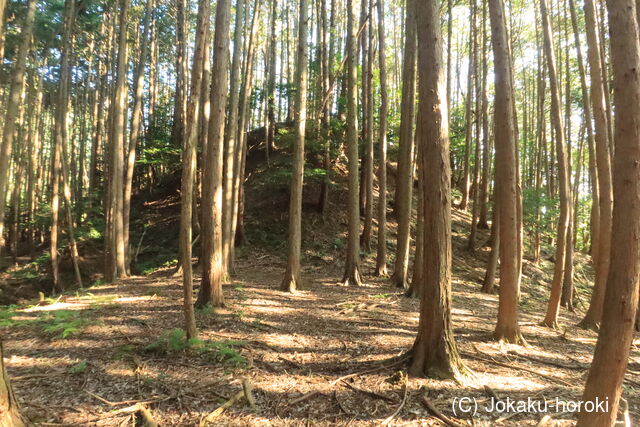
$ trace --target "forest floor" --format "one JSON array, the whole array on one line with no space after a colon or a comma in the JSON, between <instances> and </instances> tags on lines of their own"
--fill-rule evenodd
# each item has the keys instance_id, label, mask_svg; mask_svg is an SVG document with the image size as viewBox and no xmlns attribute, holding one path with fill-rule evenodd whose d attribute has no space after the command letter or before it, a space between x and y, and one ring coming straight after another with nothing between
<instances>
[{"instance_id":1,"label":"forest floor","mask_svg":"<svg viewBox=\"0 0 640 427\"><path fill-rule=\"evenodd\" d=\"M569 408L553 408L556 399L572 401L580 398L597 335L576 327L587 302L583 294L576 313L561 310L560 331L538 326L546 304L551 263L544 260L540 266L525 261L520 325L528 346L506 345L491 340L497 309L497 296L478 292L484 271L486 248L476 258L459 251L466 215L454 210L454 245L459 254L454 258L453 317L456 340L464 362L473 373L459 382L405 377L399 356L411 347L416 334L418 301L406 298L383 279L367 278L367 285L357 288L338 285L342 263L331 261L304 267L305 290L290 295L277 290L285 267L282 258L257 249L240 257L234 282L225 285L226 309L198 311L199 340L186 348L179 329L182 324L182 284L167 267L147 276L133 277L116 285L95 285L91 289L25 308L15 306L4 311L1 316L7 367L24 414L38 425L132 426L138 402L147 406L160 425L193 426L242 389L242 379L250 382L257 405L252 409L243 398L213 420L212 425L326 425L442 425L424 405L424 397L445 415L463 425L572 425L575 419ZM623 394L633 418L640 419L640 341L635 342ZM493 393L502 399L548 401L548 413L501 413L488 411ZM452 409L460 397L479 405L474 415ZM578 256L576 281L587 280L586 258ZM538 424L545 414L553 418L548 424ZM374 266L365 261L363 271L368 274Z\"/></svg>"},{"instance_id":2,"label":"forest floor","mask_svg":"<svg viewBox=\"0 0 640 427\"><path fill-rule=\"evenodd\" d=\"M99 239L83 245L83 271L92 287L37 301L37 290L49 289L44 265L25 264L0 274L0 298L19 304L0 307L0 333L3 338L6 366L24 414L35 424L46 426L133 426L141 403L162 426L193 426L241 391L243 380L252 385L255 408L242 397L211 422L215 426L306 426L443 425L425 405L425 399L455 425L482 426L573 425L575 418L572 408L555 407L557 401L575 401L580 398L598 334L576 327L587 307L593 275L588 256L575 253L576 313L561 309L558 331L539 326L547 304L553 267L546 247L538 264L524 259L520 324L528 346L497 343L491 337L496 318L498 295L479 292L488 259L487 230L480 230L476 254L466 251L470 214L453 208L453 323L458 350L472 374L457 382L406 377L405 352L411 348L417 331L419 300L406 298L384 278L372 278L375 254L364 256L361 270L367 284L359 288L340 286L346 237L346 172L337 170L328 213L323 217L315 211L318 184L305 184L303 276L306 288L292 295L277 290L285 269L288 180L285 155L280 166L275 156L268 170L258 160L247 181L246 237L251 244L237 249L236 275L224 288L226 308L198 310L196 316L200 337L187 345L180 329L183 324L181 277L172 277L176 254L179 204L178 185L166 186L165 195L150 195L150 201L139 202L132 241L136 241L135 276L116 284L106 285L97 280L101 257ZM640 340L635 340L623 392L633 419L640 420ZM531 399L537 406L524 413L491 411L495 396L502 402ZM395 222L389 209L389 252L394 254ZM66 278L71 271L66 259Z\"/></svg>"}]
</instances>

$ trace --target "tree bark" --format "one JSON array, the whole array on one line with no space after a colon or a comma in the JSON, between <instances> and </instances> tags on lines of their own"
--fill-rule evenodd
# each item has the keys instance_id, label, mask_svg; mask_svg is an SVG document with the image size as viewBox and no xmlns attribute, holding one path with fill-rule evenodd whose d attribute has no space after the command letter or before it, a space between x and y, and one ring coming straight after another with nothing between
<instances>
[{"instance_id":1,"label":"tree bark","mask_svg":"<svg viewBox=\"0 0 640 427\"><path fill-rule=\"evenodd\" d=\"M2 137L2 142L0 146L0 256L5 246L4 229L5 205L6 196L8 189L9 167L13 145L13 140L15 136L18 115L23 89L25 82L26 59L30 49L36 5L35 0L29 0L27 8L27 14L20 33L20 42L11 75L8 101L7 99L5 118ZM3 18L5 2L1 0L0 5L0 25L3 25ZM2 34L2 42L4 39L4 31L0 31Z\"/></svg>"},{"instance_id":2,"label":"tree bark","mask_svg":"<svg viewBox=\"0 0 640 427\"><path fill-rule=\"evenodd\" d=\"M123 234L126 257L126 268L128 273L130 273L130 263L131 259L130 252L129 236L130 232L130 212L133 178L135 168L136 148L138 144L142 114L145 65L147 61L148 49L148 42L150 30L150 22L153 11L154 4L154 0L147 0L143 34L140 43L139 58L134 78L134 85L133 89L134 97L134 104L133 108L130 128L129 143L126 152L126 161L124 165L125 170L124 181L123 208Z\"/></svg>"},{"instance_id":3,"label":"tree bark","mask_svg":"<svg viewBox=\"0 0 640 427\"><path fill-rule=\"evenodd\" d=\"M192 243L192 233L193 215L197 215L193 210L194 185L196 173L196 151L200 128L199 118L201 97L201 92L204 88L202 84L205 64L205 50L210 49L207 43L210 18L210 0L199 0L196 34L196 43L193 61L190 94L187 112L186 133L183 149L183 162L181 196L180 239L180 250L183 275L184 308L185 320L185 332L188 339L193 338L197 335L193 303Z\"/></svg>"},{"instance_id":4,"label":"tree bark","mask_svg":"<svg viewBox=\"0 0 640 427\"><path fill-rule=\"evenodd\" d=\"M394 272L391 278L392 284L399 288L408 288L408 274L410 239L410 227L412 199L415 150L415 135L414 131L416 84L416 40L417 23L415 15L415 0L407 0L405 22L405 46L403 60L402 80L401 117L399 144L398 173L396 177L396 189L394 202L398 223L396 256L394 264Z\"/></svg>"},{"instance_id":5,"label":"tree bark","mask_svg":"<svg viewBox=\"0 0 640 427\"><path fill-rule=\"evenodd\" d=\"M387 81L386 53L385 36L384 13L383 0L378 0L376 4L378 15L378 47L379 59L380 91L381 101L380 108L378 150L379 150L378 169L378 183L379 187L378 210L377 220L378 224L376 268L376 276L387 276L386 233L387 223L387 139L388 92Z\"/></svg>"},{"instance_id":6,"label":"tree bark","mask_svg":"<svg viewBox=\"0 0 640 427\"><path fill-rule=\"evenodd\" d=\"M126 114L127 92L126 82L127 78L127 18L129 6L129 0L120 0L120 9L116 76L115 89L110 117L111 125L109 143L110 141L110 156L107 225L105 281L110 282L127 276L126 261L126 254L124 242L124 220L123 215L124 195L123 190L124 136L124 122Z\"/></svg>"},{"instance_id":7,"label":"tree bark","mask_svg":"<svg viewBox=\"0 0 640 427\"><path fill-rule=\"evenodd\" d=\"M551 288L551 293L546 314L542 324L549 327L557 327L557 323L564 275L567 238L570 216L570 194L567 159L565 144L565 134L563 128L560 106L560 102L555 55L550 22L546 4L546 0L540 0L540 4L545 55L549 79L551 103L551 116L554 132L558 166L558 183L560 199L560 213L558 221L554 273Z\"/></svg>"},{"instance_id":8,"label":"tree bark","mask_svg":"<svg viewBox=\"0 0 640 427\"><path fill-rule=\"evenodd\" d=\"M296 92L294 116L295 126L295 144L293 148L293 166L290 190L289 221L288 262L284 277L280 287L282 291L294 292L303 286L301 279L300 264L302 221L302 197L305 159L304 154L304 148L306 128L307 108L307 95L308 25L308 11L309 7L308 0L301 0L299 6L298 37L296 59L297 59L295 81L297 86Z\"/></svg>"},{"instance_id":9,"label":"tree bark","mask_svg":"<svg viewBox=\"0 0 640 427\"><path fill-rule=\"evenodd\" d=\"M346 138L348 165L348 238L345 269L342 281L345 285L359 286L362 284L359 267L360 259L360 245L359 184L359 167L357 121L357 91L356 87L357 69L357 40L354 13L354 0L347 0L347 68L346 72L347 86L347 123Z\"/></svg>"},{"instance_id":10,"label":"tree bark","mask_svg":"<svg viewBox=\"0 0 640 427\"><path fill-rule=\"evenodd\" d=\"M518 322L519 266L520 253L518 246L518 205L520 201L517 188L516 138L514 126L514 109L510 57L503 4L502 0L489 0L489 6L495 67L495 98L494 115L496 160L495 165L498 184L496 194L499 199L500 265L500 287L498 317L494 338L513 343L519 343L524 341L521 335Z\"/></svg>"},{"instance_id":11,"label":"tree bark","mask_svg":"<svg viewBox=\"0 0 640 427\"><path fill-rule=\"evenodd\" d=\"M222 191L223 169L224 121L227 97L227 77L229 65L229 52L230 0L219 0L216 9L213 63L211 78L211 95L210 99L211 111L209 123L209 138L204 159L202 182L203 187L202 206L202 264L203 268L202 279L196 303L196 307L203 307L209 304L217 307L225 305L222 289L223 268L222 249L222 216L223 202Z\"/></svg>"},{"instance_id":12,"label":"tree bark","mask_svg":"<svg viewBox=\"0 0 640 427\"><path fill-rule=\"evenodd\" d=\"M583 401L607 400L609 404L606 412L579 412L577 426L611 426L615 423L633 336L633 329L639 298L640 256L640 184L640 109L637 102L640 97L640 49L638 45L639 33L634 0L608 1L613 71L615 118L615 149L613 175L614 201L612 230L611 263L608 272L601 325L594 355L582 398ZM599 257L605 257L605 253L600 253Z\"/></svg>"},{"instance_id":13,"label":"tree bark","mask_svg":"<svg viewBox=\"0 0 640 427\"><path fill-rule=\"evenodd\" d=\"M600 221L599 225L597 258L595 260L595 278L593 291L589 308L580 324L584 328L597 328L602 316L604 297L610 262L609 256L611 249L612 210L614 201L611 178L611 166L609 130L606 108L606 95L602 84L604 71L601 66L600 51L601 42L597 28L595 8L593 0L585 0L585 17L587 37L589 68L591 79L591 99L595 123L595 144L599 191L599 207Z\"/></svg>"},{"instance_id":14,"label":"tree bark","mask_svg":"<svg viewBox=\"0 0 640 427\"><path fill-rule=\"evenodd\" d=\"M456 348L451 321L451 198L449 158L448 115L446 100L446 85L442 55L442 40L440 32L439 2L435 0L417 2L416 13L419 23L418 30L419 108L417 133L422 150L418 165L422 168L423 188L424 227L423 258L415 261L424 263L423 277L424 287L421 300L418 333L412 351L409 373L418 376L431 376L441 378L456 378L467 372Z\"/></svg>"}]
</instances>

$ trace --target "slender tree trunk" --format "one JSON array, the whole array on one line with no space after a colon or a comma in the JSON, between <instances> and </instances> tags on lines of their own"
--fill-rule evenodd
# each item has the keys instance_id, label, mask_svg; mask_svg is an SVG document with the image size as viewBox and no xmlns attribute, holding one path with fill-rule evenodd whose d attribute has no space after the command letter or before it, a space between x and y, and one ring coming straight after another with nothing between
<instances>
[{"instance_id":1,"label":"slender tree trunk","mask_svg":"<svg viewBox=\"0 0 640 427\"><path fill-rule=\"evenodd\" d=\"M377 245L376 268L376 276L387 276L387 260L386 249L387 241L386 237L387 219L387 131L388 97L385 36L384 7L382 0L378 0L376 4L378 15L378 43L381 103L380 108L378 150L379 150L378 169L378 182L379 188L378 211L377 219L378 225Z\"/></svg>"},{"instance_id":2,"label":"slender tree trunk","mask_svg":"<svg viewBox=\"0 0 640 427\"><path fill-rule=\"evenodd\" d=\"M494 291L495 279L498 263L500 248L500 209L498 204L497 193L496 196L493 208L493 213L490 239L491 245L489 257L485 274L481 290L482 292L491 294ZM497 187L497 180L496 182L496 189Z\"/></svg>"},{"instance_id":3,"label":"slender tree trunk","mask_svg":"<svg viewBox=\"0 0 640 427\"><path fill-rule=\"evenodd\" d=\"M183 149L183 163L181 197L180 248L183 282L185 325L185 332L188 339L193 338L197 335L193 303L192 243L192 216L197 215L193 210L193 203L196 162L196 151L200 128L199 118L201 97L201 92L204 88L202 83L204 71L205 51L210 48L207 44L210 18L210 0L199 0L198 7L198 16L196 32L196 43L193 62L190 94L187 112L186 137Z\"/></svg>"},{"instance_id":4,"label":"slender tree trunk","mask_svg":"<svg viewBox=\"0 0 640 427\"><path fill-rule=\"evenodd\" d=\"M129 6L129 0L120 0L118 46L115 89L110 117L111 125L109 142L110 146L110 155L108 203L108 217L107 228L105 281L110 282L127 276L126 261L126 254L124 242L123 194L124 127L126 112L127 90L126 86L127 74L127 18Z\"/></svg>"},{"instance_id":5,"label":"slender tree trunk","mask_svg":"<svg viewBox=\"0 0 640 427\"><path fill-rule=\"evenodd\" d=\"M476 67L474 53L474 47L476 35L476 7L475 0L471 0L470 5L470 20L471 30L469 40L469 62L467 76L467 89L466 98L465 121L465 140L463 164L462 187L462 195L459 207L465 211L468 205L470 188L470 153L472 142L473 129L472 108L474 100L473 93L473 81Z\"/></svg>"},{"instance_id":6,"label":"slender tree trunk","mask_svg":"<svg viewBox=\"0 0 640 427\"><path fill-rule=\"evenodd\" d=\"M148 51L148 41L150 30L150 21L154 6L154 0L147 0L144 22L144 28L139 50L139 58L134 78L134 84L133 88L134 98L134 104L132 113L129 142L126 152L126 156L124 182L123 207L123 234L126 257L126 265L127 273L130 273L130 265L131 259L129 238L131 202L133 178L135 168L136 150L138 143L142 117L144 78L145 65L147 61Z\"/></svg>"},{"instance_id":7,"label":"slender tree trunk","mask_svg":"<svg viewBox=\"0 0 640 427\"><path fill-rule=\"evenodd\" d=\"M625 372L628 363L639 296L640 258L640 171L638 167L640 161L640 111L638 103L640 96L640 49L638 43L639 34L634 0L630 0L608 1L614 92L615 118L615 150L613 174L614 201L612 230L611 263L608 274L601 325L593 359L582 398L584 402L599 400L609 402L608 412L579 412L577 426L610 426L615 425ZM601 252L600 257L607 256Z\"/></svg>"},{"instance_id":8,"label":"slender tree trunk","mask_svg":"<svg viewBox=\"0 0 640 427\"><path fill-rule=\"evenodd\" d=\"M593 125L593 118L586 80L586 76L579 35L578 24L575 7L574 0L568 0L570 12L572 27L574 35L574 42L577 54L578 67L581 86L582 99L584 114L584 120L586 128L589 151L589 169L591 184L592 205L591 218L591 225L592 247L596 252L592 251L592 260L597 260L596 254L599 243L600 209L598 175L595 156L595 141Z\"/></svg>"},{"instance_id":9,"label":"slender tree trunk","mask_svg":"<svg viewBox=\"0 0 640 427\"><path fill-rule=\"evenodd\" d=\"M554 133L558 165L558 182L560 198L560 213L558 221L554 272L551 293L546 314L542 324L550 327L556 327L559 310L564 274L567 239L570 217L570 193L566 150L564 141L565 137L560 110L560 99L553 41L550 22L546 4L546 0L540 0L544 47L549 78L551 103L551 117Z\"/></svg>"},{"instance_id":10,"label":"slender tree trunk","mask_svg":"<svg viewBox=\"0 0 640 427\"><path fill-rule=\"evenodd\" d=\"M416 16L421 24L418 28L419 100L420 98L417 131L419 143L422 147L419 165L423 170L424 239L423 258L415 261L424 263L423 270L424 289L421 300L418 334L413 346L409 372L414 375L424 375L442 378L453 378L463 375L466 371L456 347L451 320L451 196L449 159L448 116L446 100L446 86L442 54L442 41L440 30L439 1L417 1Z\"/></svg>"},{"instance_id":11,"label":"slender tree trunk","mask_svg":"<svg viewBox=\"0 0 640 427\"><path fill-rule=\"evenodd\" d=\"M25 82L26 59L30 49L33 26L35 16L36 2L33 0L29 0L28 5L27 14L20 33L20 43L16 55L15 64L11 72L9 95L6 105L6 109L2 140L0 147L0 256L5 246L4 229L5 205L6 196L8 189L9 167L15 134L18 115L21 101L21 96ZM0 5L0 25L4 25L2 19L4 14L5 2L1 0ZM4 41L4 31L0 30L2 37L2 46Z\"/></svg>"},{"instance_id":12,"label":"slender tree trunk","mask_svg":"<svg viewBox=\"0 0 640 427\"><path fill-rule=\"evenodd\" d=\"M474 159L472 176L470 184L469 190L473 203L471 215L471 227L469 237L467 244L467 248L471 253L475 253L475 245L478 221L479 193L480 153L481 107L481 102L482 92L485 88L481 86L480 79L478 75L478 30L474 30L474 36L472 45L473 51L471 60L474 65L473 75L475 91L475 130ZM478 12L476 9L473 25L476 26L478 20L477 16ZM484 30L480 35L484 38ZM473 122L469 122L469 127Z\"/></svg>"},{"instance_id":13,"label":"slender tree trunk","mask_svg":"<svg viewBox=\"0 0 640 427\"><path fill-rule=\"evenodd\" d=\"M482 30L482 46L481 50L482 70L481 92L482 102L481 110L483 142L482 145L482 167L481 178L479 186L479 214L477 227L480 229L489 229L487 221L488 217L488 194L490 178L490 163L489 115L488 113L489 103L487 93L487 76L488 72L487 55L488 36L486 31L487 13L487 4L483 1Z\"/></svg>"},{"instance_id":14,"label":"slender tree trunk","mask_svg":"<svg viewBox=\"0 0 640 427\"><path fill-rule=\"evenodd\" d=\"M176 39L176 86L174 101L174 109L171 139L175 145L181 145L185 135L185 123L187 104L187 78L188 44L188 26L189 0L174 0L176 13L176 29L175 33Z\"/></svg>"},{"instance_id":15,"label":"slender tree trunk","mask_svg":"<svg viewBox=\"0 0 640 427\"><path fill-rule=\"evenodd\" d=\"M414 131L416 84L416 47L417 41L416 37L417 25L415 14L415 0L407 0L405 23L405 45L403 61L403 68L400 135L398 166L394 203L398 221L397 244L396 256L394 266L394 272L390 281L397 287L406 289L408 285L408 274L410 239L410 229L413 183L415 135Z\"/></svg>"},{"instance_id":16,"label":"slender tree trunk","mask_svg":"<svg viewBox=\"0 0 640 427\"><path fill-rule=\"evenodd\" d=\"M234 160L234 166L237 166L237 171L233 171L237 181L237 189L234 194L234 209L238 209L234 212L233 218L235 218L231 236L235 236L235 245L240 246L246 244L246 237L244 231L244 192L245 172L247 148L247 131L246 126L249 115L250 106L249 103L250 95L253 89L253 80L255 53L256 44L254 40L257 37L260 13L261 9L258 6L258 0L255 0L253 8L254 12L252 16L249 36L245 48L244 78L240 92L240 102L238 122L237 147L236 151L237 156Z\"/></svg>"},{"instance_id":17,"label":"slender tree trunk","mask_svg":"<svg viewBox=\"0 0 640 427\"><path fill-rule=\"evenodd\" d=\"M586 328L596 328L600 321L602 314L606 284L609 270L611 245L612 213L614 199L611 178L611 167L609 130L606 108L606 94L602 83L605 70L601 67L600 52L601 41L598 34L593 0L585 0L585 16L588 50L589 69L591 77L591 100L594 113L596 162L599 190L599 211L600 217L597 256L595 260L595 276L594 287L589 308L580 325Z\"/></svg>"},{"instance_id":18,"label":"slender tree trunk","mask_svg":"<svg viewBox=\"0 0 640 427\"><path fill-rule=\"evenodd\" d=\"M362 113L367 116L363 124L366 128L364 133L366 149L365 156L366 161L363 164L363 171L365 178L363 182L366 196L365 213L361 243L363 250L368 253L371 251L371 235L373 220L373 195L374 165L373 110L374 101L373 86L373 60L374 52L373 39L374 35L373 26L373 20L371 14L373 9L372 0L362 0L368 2L368 16L364 19L368 19L366 38L363 38L363 45L367 44L366 53L366 65L363 69L364 73L364 80L363 89L366 93L366 103L363 103L363 108L367 109Z\"/></svg>"},{"instance_id":19,"label":"slender tree trunk","mask_svg":"<svg viewBox=\"0 0 640 427\"><path fill-rule=\"evenodd\" d=\"M223 205L222 188L223 182L224 121L227 97L227 83L229 63L229 52L230 0L219 0L216 9L214 44L214 61L211 77L211 114L209 122L209 138L204 159L202 183L203 187L202 208L202 262L203 268L202 281L195 306L202 307L210 304L217 307L225 305L222 289L223 263L222 254L222 213Z\"/></svg>"},{"instance_id":20,"label":"slender tree trunk","mask_svg":"<svg viewBox=\"0 0 640 427\"><path fill-rule=\"evenodd\" d=\"M309 6L307 0L301 0L299 6L298 39L296 58L297 59L295 81L297 86L296 93L294 117L295 125L295 142L293 156L293 166L290 190L289 223L288 256L287 268L280 288L285 291L292 292L303 286L300 275L300 266L302 215L302 198L304 171L304 147L306 127L307 105L307 96L308 24L308 12Z\"/></svg>"},{"instance_id":21,"label":"slender tree trunk","mask_svg":"<svg viewBox=\"0 0 640 427\"><path fill-rule=\"evenodd\" d=\"M237 191L242 178L234 172L238 169L237 154L238 148L238 126L240 75L240 71L242 60L243 31L245 11L245 0L238 0L235 7L234 46L230 75L230 86L228 118L226 124L224 139L224 161L223 172L224 176L223 189L223 258L226 262L228 273L232 272L234 241L235 223L237 212Z\"/></svg>"},{"instance_id":22,"label":"slender tree trunk","mask_svg":"<svg viewBox=\"0 0 640 427\"><path fill-rule=\"evenodd\" d=\"M265 154L267 166L269 165L269 158L271 149L274 145L275 137L275 89L276 67L276 18L278 7L278 0L272 0L271 5L270 28L269 55L269 59L267 85L267 128L265 146Z\"/></svg>"},{"instance_id":23,"label":"slender tree trunk","mask_svg":"<svg viewBox=\"0 0 640 427\"><path fill-rule=\"evenodd\" d=\"M489 0L489 6L495 67L495 101L494 114L496 161L496 174L498 175L496 192L499 199L500 263L500 290L497 325L494 334L495 338L513 343L518 343L524 341L520 333L518 321L519 267L520 253L518 249L518 206L519 202L517 182L516 139L514 124L514 108L509 48L502 0Z\"/></svg>"},{"instance_id":24,"label":"slender tree trunk","mask_svg":"<svg viewBox=\"0 0 640 427\"><path fill-rule=\"evenodd\" d=\"M359 267L360 259L359 237L360 233L359 194L359 166L357 124L357 90L356 86L357 70L357 41L354 11L354 0L347 0L347 68L346 72L347 86L347 120L346 129L348 168L348 239L345 268L345 272L342 280L344 284L357 286L361 285L361 280Z\"/></svg>"}]
</instances>

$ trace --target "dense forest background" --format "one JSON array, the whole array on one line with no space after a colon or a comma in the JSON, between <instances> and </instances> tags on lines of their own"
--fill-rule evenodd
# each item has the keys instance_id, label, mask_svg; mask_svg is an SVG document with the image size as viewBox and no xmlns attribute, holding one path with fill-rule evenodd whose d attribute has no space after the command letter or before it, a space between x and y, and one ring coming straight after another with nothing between
<instances>
[{"instance_id":1,"label":"dense forest background","mask_svg":"<svg viewBox=\"0 0 640 427\"><path fill-rule=\"evenodd\" d=\"M639 328L640 236L640 7L632 0L403 0L0 0L0 128L0 326L6 348L0 384L0 422L4 425L258 425L389 425L570 425L608 426L640 416L640 355L633 335ZM480 403L533 397L538 403L556 399L583 405L562 410L471 413L456 405L468 398ZM607 411L589 411L583 404L607 400Z\"/></svg>"}]
</instances>

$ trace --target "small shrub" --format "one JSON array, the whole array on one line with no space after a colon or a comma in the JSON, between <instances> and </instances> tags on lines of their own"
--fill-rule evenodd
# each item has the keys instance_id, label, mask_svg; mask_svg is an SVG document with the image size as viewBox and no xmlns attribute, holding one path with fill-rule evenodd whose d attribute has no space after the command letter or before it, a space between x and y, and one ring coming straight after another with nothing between
<instances>
[{"instance_id":1,"label":"small shrub","mask_svg":"<svg viewBox=\"0 0 640 427\"><path fill-rule=\"evenodd\" d=\"M44 332L49 334L56 335L61 338L65 339L80 332L83 328L97 323L96 321L82 317L82 312L70 310L60 310L40 315L37 322L40 323Z\"/></svg>"},{"instance_id":2,"label":"small shrub","mask_svg":"<svg viewBox=\"0 0 640 427\"><path fill-rule=\"evenodd\" d=\"M203 340L196 338L187 340L185 332L181 329L174 329L164 333L156 340L145 347L145 351L154 352L164 354L169 354L181 352L192 351L202 355L213 361L228 364L234 366L242 366L246 364L246 360L242 356L234 347L244 345L244 342L231 340L217 341Z\"/></svg>"},{"instance_id":3,"label":"small shrub","mask_svg":"<svg viewBox=\"0 0 640 427\"><path fill-rule=\"evenodd\" d=\"M73 374L77 374L82 373L86 371L88 365L86 360L83 360L69 369L69 373Z\"/></svg>"}]
</instances>

